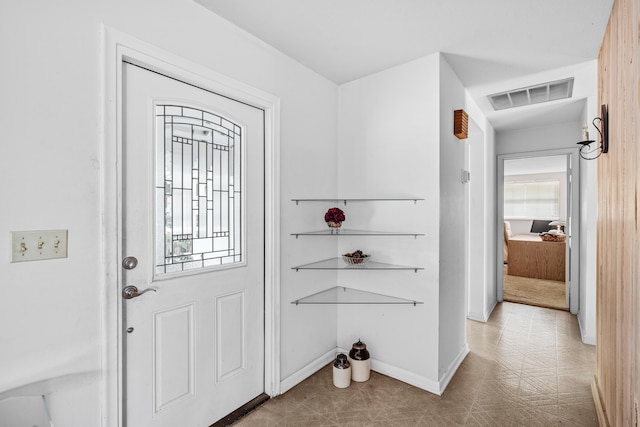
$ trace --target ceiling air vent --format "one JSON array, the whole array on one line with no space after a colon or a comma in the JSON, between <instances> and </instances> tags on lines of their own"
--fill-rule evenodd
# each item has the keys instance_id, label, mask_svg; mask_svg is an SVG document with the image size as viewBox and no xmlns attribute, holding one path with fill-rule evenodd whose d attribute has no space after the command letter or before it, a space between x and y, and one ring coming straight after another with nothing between
<instances>
[{"instance_id":1,"label":"ceiling air vent","mask_svg":"<svg viewBox=\"0 0 640 427\"><path fill-rule=\"evenodd\" d=\"M555 81L537 85L494 94L488 96L494 110L499 110L552 101L571 97L573 88L574 78L569 78L563 80Z\"/></svg>"}]
</instances>

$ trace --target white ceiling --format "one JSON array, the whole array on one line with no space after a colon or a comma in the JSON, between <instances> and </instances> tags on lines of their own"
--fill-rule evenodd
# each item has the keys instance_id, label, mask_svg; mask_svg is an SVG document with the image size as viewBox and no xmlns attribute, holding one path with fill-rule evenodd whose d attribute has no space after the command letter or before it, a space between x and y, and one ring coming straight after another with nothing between
<instances>
[{"instance_id":1,"label":"white ceiling","mask_svg":"<svg viewBox=\"0 0 640 427\"><path fill-rule=\"evenodd\" d=\"M612 5L612 0L355 0L194 0L338 85L437 52L443 52L447 60L496 129L514 128L530 121L525 114L530 111L545 120L578 120L584 104L576 105L577 100L595 95L595 85L590 85L585 93L574 90L574 97L567 102L555 101L549 104L517 108L525 113L492 114L493 110L484 98L489 94L564 78L568 68L596 59ZM545 115L544 110L551 104L567 107Z\"/></svg>"}]
</instances>

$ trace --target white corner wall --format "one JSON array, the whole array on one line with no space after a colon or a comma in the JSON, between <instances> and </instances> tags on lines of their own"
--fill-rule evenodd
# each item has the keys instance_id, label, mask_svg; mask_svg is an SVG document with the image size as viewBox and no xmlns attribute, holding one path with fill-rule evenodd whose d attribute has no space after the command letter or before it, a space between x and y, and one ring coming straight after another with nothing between
<instances>
[{"instance_id":1,"label":"white corner wall","mask_svg":"<svg viewBox=\"0 0 640 427\"><path fill-rule=\"evenodd\" d=\"M425 302L416 306L374 305L342 306L338 308L338 346L348 350L359 337L366 343L371 354L373 369L439 394L437 366L438 362L439 262L439 154L438 55L432 55L340 86L339 91L339 149L337 159L339 163L338 193L343 197L388 198L408 197L425 198L415 205L411 202L352 203L344 207L349 228L425 233L425 237L396 237L340 238L340 253L361 249L372 254L375 261L403 265L415 265L425 268L420 271L345 272L339 275L340 285ZM406 352L408 343L412 349Z\"/></svg>"},{"instance_id":2,"label":"white corner wall","mask_svg":"<svg viewBox=\"0 0 640 427\"><path fill-rule=\"evenodd\" d=\"M493 130L471 100L455 74L439 53L339 86L339 194L344 197L415 197L427 199L414 205L385 202L351 204L346 207L348 227L368 229L423 232L427 236L416 239L396 238L340 238L340 253L360 249L371 252L377 261L405 265L417 265L425 268L418 272L380 272L373 274L341 273L338 277L340 285L426 302L416 307L390 306L344 306L338 308L338 346L346 350L359 338L366 342L371 351L374 369L435 393L441 393L468 351L466 341L467 285L465 252L468 248L465 232L467 190L460 180L462 168L468 169L466 149L468 142L458 140L453 134L453 110L466 107L482 127L477 131L483 135L479 154L482 158L478 194L486 193L478 220L492 233L494 228L495 158ZM479 255L481 282L477 298L481 313L489 313L495 304L495 265L495 255ZM480 243L493 254L493 238ZM410 341L413 351L401 352Z\"/></svg>"},{"instance_id":3,"label":"white corner wall","mask_svg":"<svg viewBox=\"0 0 640 427\"><path fill-rule=\"evenodd\" d=\"M188 60L281 98L280 148L281 246L281 375L283 380L304 368L320 355L336 348L336 312L295 307L289 302L324 286L291 271L290 267L316 251L331 250L336 243L298 240L289 234L309 227L313 219L289 199L309 196L313 193L332 194L337 186L337 86L230 24L190 0L160 2L148 0L76 1L63 0L53 3L3 3L0 7L0 49L3 54L0 108L4 140L0 147L0 175L5 184L0 219L0 234L5 240L0 246L0 314L0 399L18 393L45 393L50 397L55 424L73 427L115 425L113 414L101 413L103 378L117 374L103 371L103 313L106 290L101 272L101 177L105 168L115 167L101 162L101 51L99 31L101 23ZM64 259L10 264L9 241L10 230L37 230L42 229L69 229L69 257Z\"/></svg>"}]
</instances>

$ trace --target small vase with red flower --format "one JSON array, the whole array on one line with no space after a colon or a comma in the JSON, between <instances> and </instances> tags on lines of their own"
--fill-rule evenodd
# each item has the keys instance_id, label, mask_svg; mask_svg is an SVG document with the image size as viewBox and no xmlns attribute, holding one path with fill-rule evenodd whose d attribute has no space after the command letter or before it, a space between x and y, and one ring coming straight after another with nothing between
<instances>
[{"instance_id":1,"label":"small vase with red flower","mask_svg":"<svg viewBox=\"0 0 640 427\"><path fill-rule=\"evenodd\" d=\"M340 208L335 207L329 209L325 214L324 219L327 224L331 229L331 233L337 233L339 228L341 227L342 223L345 219L344 213Z\"/></svg>"}]
</instances>

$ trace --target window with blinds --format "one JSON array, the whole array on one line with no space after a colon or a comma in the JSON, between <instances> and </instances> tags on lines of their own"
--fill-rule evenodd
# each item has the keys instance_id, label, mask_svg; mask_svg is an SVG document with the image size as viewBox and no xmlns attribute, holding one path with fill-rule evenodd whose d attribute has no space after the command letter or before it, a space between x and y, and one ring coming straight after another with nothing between
<instances>
[{"instance_id":1,"label":"window with blinds","mask_svg":"<svg viewBox=\"0 0 640 427\"><path fill-rule=\"evenodd\" d=\"M510 218L543 219L558 219L560 206L560 180L544 180L542 181L530 181L508 182L504 182L504 218Z\"/></svg>"}]
</instances>

